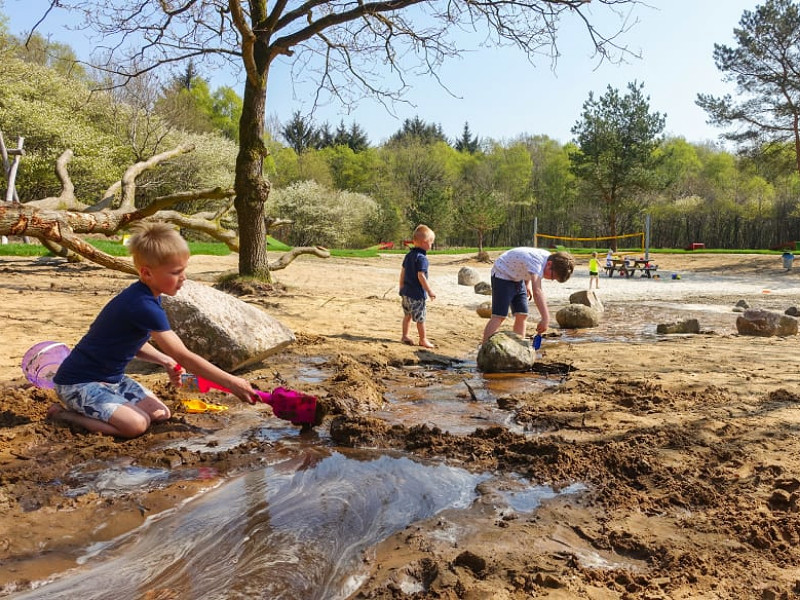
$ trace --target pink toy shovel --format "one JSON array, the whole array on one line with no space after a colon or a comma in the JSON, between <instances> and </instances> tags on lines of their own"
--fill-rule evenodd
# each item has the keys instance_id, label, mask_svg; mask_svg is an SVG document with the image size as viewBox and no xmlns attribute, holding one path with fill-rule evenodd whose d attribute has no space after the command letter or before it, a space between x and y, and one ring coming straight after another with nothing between
<instances>
[{"instance_id":1,"label":"pink toy shovel","mask_svg":"<svg viewBox=\"0 0 800 600\"><path fill-rule=\"evenodd\" d=\"M278 418L289 421L295 425L316 425L317 401L316 397L294 390L279 387L270 392L256 390L256 394L261 402L268 404L272 407L273 413ZM181 376L182 383L190 391L198 391L204 394L213 388L230 394L230 390L213 382L199 376L187 373ZM177 365L176 370L181 369Z\"/></svg>"}]
</instances>

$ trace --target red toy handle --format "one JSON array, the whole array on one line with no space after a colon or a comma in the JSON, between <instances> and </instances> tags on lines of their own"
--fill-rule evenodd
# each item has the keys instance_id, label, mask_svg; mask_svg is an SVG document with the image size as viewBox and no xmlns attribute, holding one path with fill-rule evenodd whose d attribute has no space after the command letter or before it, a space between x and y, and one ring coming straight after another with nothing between
<instances>
[{"instance_id":1,"label":"red toy handle","mask_svg":"<svg viewBox=\"0 0 800 600\"><path fill-rule=\"evenodd\" d=\"M216 389L228 393L233 393L228 389L209 380L193 374L186 373L182 377L182 381L192 386L195 384L197 388L200 392L205 393L212 389ZM179 372L183 367L177 363L173 369L175 372Z\"/></svg>"}]
</instances>

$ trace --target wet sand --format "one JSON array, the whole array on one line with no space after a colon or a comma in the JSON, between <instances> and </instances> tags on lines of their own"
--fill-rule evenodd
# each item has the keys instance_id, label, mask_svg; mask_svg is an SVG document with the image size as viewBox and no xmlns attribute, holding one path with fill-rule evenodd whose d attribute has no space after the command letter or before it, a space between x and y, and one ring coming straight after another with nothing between
<instances>
[{"instance_id":1,"label":"wet sand","mask_svg":"<svg viewBox=\"0 0 800 600\"><path fill-rule=\"evenodd\" d=\"M493 426L454 436L430 424L389 424L376 417L390 378L407 365L455 365L473 356L485 322L473 310L484 298L454 283L459 268L472 265L488 275L488 266L460 256L431 256L431 277L439 297L429 305L429 336L438 347L431 351L399 344L400 309L396 286L401 256L372 259L301 259L274 275L286 291L244 297L294 329L299 341L288 351L245 373L265 390L279 381L317 395L332 411L320 429L340 446L389 448L481 472L512 474L557 487L583 481L588 489L582 495L548 501L532 515L500 514L477 506L460 519L465 533L456 545L441 542L439 519L415 524L382 543L368 559L369 576L355 598L405 597L398 582L418 582L420 598L789 598L800 594L800 445L798 441L800 364L796 338L755 338L736 335L732 309L727 327L723 307L709 327L696 336L605 337L592 341L572 339L555 330L546 339L543 363L574 367L561 385L506 396L498 400L519 425L538 434L526 435ZM90 543L111 539L231 476L254 468L273 445L250 438L222 451L191 445L210 431L243 431L269 419L269 408L232 403L225 416L181 414L136 440L122 441L85 433L43 420L53 393L27 386L18 365L25 349L46 338L74 344L109 297L131 279L90 265L70 265L58 260L0 259L0 298L5 350L0 355L0 584L7 593L74 566L75 556ZM683 304L687 318L693 306L732 307L738 299L781 311L796 303L800 271L783 271L779 256L656 256L662 274L680 273L681 280L599 280L608 318L621 322L630 306L646 322L648 302ZM208 468L209 477L104 497L94 494L65 497L66 478L75 466L94 460L173 468ZM589 281L583 264L566 285L545 284L553 313ZM192 257L192 277L208 282L237 263L232 257ZM136 374L177 409L180 394L168 388L163 373ZM323 364L327 378L309 381L303 370L309 364ZM155 590L142 597L168 597L169 590Z\"/></svg>"}]
</instances>

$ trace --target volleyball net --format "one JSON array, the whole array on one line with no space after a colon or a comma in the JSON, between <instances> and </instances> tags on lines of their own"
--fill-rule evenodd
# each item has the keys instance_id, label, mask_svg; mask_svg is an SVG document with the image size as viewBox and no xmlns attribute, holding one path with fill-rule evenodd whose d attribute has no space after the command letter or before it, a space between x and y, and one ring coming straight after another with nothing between
<instances>
[{"instance_id":1,"label":"volleyball net","mask_svg":"<svg viewBox=\"0 0 800 600\"><path fill-rule=\"evenodd\" d=\"M534 235L534 245L538 247L539 238L543 238L549 240L554 240L552 245L557 248L560 246L576 248L592 249L604 253L612 245L618 250L623 246L622 251L626 250L637 253L645 253L645 232L637 232L637 233L618 235L614 236L584 237L557 236L538 233ZM624 244L609 244L612 240L622 241ZM633 243L638 244L638 247L629 245Z\"/></svg>"}]
</instances>

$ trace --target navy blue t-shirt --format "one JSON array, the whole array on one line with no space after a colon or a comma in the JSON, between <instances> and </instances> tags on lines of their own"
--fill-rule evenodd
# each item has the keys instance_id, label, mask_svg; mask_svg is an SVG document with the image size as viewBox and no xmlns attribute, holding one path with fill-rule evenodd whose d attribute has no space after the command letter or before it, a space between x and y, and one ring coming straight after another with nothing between
<instances>
[{"instance_id":1,"label":"navy blue t-shirt","mask_svg":"<svg viewBox=\"0 0 800 600\"><path fill-rule=\"evenodd\" d=\"M128 364L148 340L152 331L166 331L171 328L165 312L161 305L161 298L154 296L152 292L144 283L137 281L118 294L100 312L84 337L80 340L61 365L54 377L54 382L61 385L94 382L118 383L122 378Z\"/></svg>"},{"instance_id":2,"label":"navy blue t-shirt","mask_svg":"<svg viewBox=\"0 0 800 600\"><path fill-rule=\"evenodd\" d=\"M418 273L424 273L427 278L429 264L425 250L415 247L414 246L404 258L403 262L404 274L403 286L400 290L400 295L419 300L425 299L427 295L418 278Z\"/></svg>"}]
</instances>

